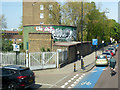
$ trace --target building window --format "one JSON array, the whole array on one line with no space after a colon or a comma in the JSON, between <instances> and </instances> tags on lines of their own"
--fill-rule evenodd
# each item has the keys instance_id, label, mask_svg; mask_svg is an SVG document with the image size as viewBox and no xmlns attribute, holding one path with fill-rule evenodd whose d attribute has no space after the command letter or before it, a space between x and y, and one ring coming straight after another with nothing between
<instances>
[{"instance_id":1,"label":"building window","mask_svg":"<svg viewBox=\"0 0 120 90\"><path fill-rule=\"evenodd\" d=\"M44 10L44 6L42 5L40 5L40 10Z\"/></svg>"},{"instance_id":2,"label":"building window","mask_svg":"<svg viewBox=\"0 0 120 90\"><path fill-rule=\"evenodd\" d=\"M53 5L49 5L49 10L53 10Z\"/></svg>"},{"instance_id":3,"label":"building window","mask_svg":"<svg viewBox=\"0 0 120 90\"><path fill-rule=\"evenodd\" d=\"M52 16L53 15L49 14L49 18L52 18Z\"/></svg>"},{"instance_id":4,"label":"building window","mask_svg":"<svg viewBox=\"0 0 120 90\"><path fill-rule=\"evenodd\" d=\"M40 17L41 19L44 18L44 14L42 13L40 13Z\"/></svg>"},{"instance_id":5,"label":"building window","mask_svg":"<svg viewBox=\"0 0 120 90\"><path fill-rule=\"evenodd\" d=\"M44 24L44 22L40 22L40 24Z\"/></svg>"}]
</instances>

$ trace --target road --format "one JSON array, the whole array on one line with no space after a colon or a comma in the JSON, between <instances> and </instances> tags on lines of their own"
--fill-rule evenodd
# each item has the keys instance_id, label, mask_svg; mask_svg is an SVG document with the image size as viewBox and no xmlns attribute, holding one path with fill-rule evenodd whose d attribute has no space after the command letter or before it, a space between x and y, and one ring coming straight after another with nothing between
<instances>
[{"instance_id":1,"label":"road","mask_svg":"<svg viewBox=\"0 0 120 90\"><path fill-rule=\"evenodd\" d=\"M120 54L118 54L118 51L120 51L120 45L118 49L118 50L115 56L113 57L115 58L117 62L116 67L116 74L113 76L110 75L110 70L109 66L101 66L97 67L99 66L93 68L93 70L92 70L81 80L80 81L74 88L118 88L118 61L119 63L118 57L120 57Z\"/></svg>"},{"instance_id":2,"label":"road","mask_svg":"<svg viewBox=\"0 0 120 90\"><path fill-rule=\"evenodd\" d=\"M110 68L108 67L105 68L105 71L104 69L99 79L95 85L94 88L118 88L118 63L120 60L118 60L118 58L119 57L120 57L120 53L119 55L118 57L118 55L118 51L115 56L113 57L115 58L117 62L115 70L116 70L116 74L113 76L110 75ZM119 46L118 50L119 52L120 51L120 47Z\"/></svg>"},{"instance_id":3,"label":"road","mask_svg":"<svg viewBox=\"0 0 120 90\"><path fill-rule=\"evenodd\" d=\"M54 86L49 86L49 85L46 87L43 88L48 88L48 86L51 88L118 88L118 61L119 63L118 57L120 57L120 54L118 54L118 51L120 51L120 45L118 49L118 50L115 56L113 57L116 58L117 62L116 69L116 74L113 76L110 75L110 68L106 66L94 67L91 71L84 73L77 72L73 73L72 73L69 75L67 76L66 74L67 78L63 78L63 81L62 79L59 81L53 83L55 83ZM28 90L41 90L41 87L43 87L39 84L34 85L32 88L25 89Z\"/></svg>"}]
</instances>

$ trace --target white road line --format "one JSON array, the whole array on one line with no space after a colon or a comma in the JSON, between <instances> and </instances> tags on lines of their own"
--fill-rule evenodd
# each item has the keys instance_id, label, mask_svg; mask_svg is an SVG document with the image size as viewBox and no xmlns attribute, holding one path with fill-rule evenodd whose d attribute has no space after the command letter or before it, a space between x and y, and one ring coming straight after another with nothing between
<instances>
[{"instance_id":1,"label":"white road line","mask_svg":"<svg viewBox=\"0 0 120 90\"><path fill-rule=\"evenodd\" d=\"M85 74L82 75L85 76Z\"/></svg>"},{"instance_id":2,"label":"white road line","mask_svg":"<svg viewBox=\"0 0 120 90\"><path fill-rule=\"evenodd\" d=\"M67 81L70 82L71 82L71 80Z\"/></svg>"},{"instance_id":3,"label":"white road line","mask_svg":"<svg viewBox=\"0 0 120 90\"><path fill-rule=\"evenodd\" d=\"M64 84L62 87L61 85L61 88L65 88Z\"/></svg>"},{"instance_id":4,"label":"white road line","mask_svg":"<svg viewBox=\"0 0 120 90\"><path fill-rule=\"evenodd\" d=\"M72 87L67 87L70 88Z\"/></svg>"},{"instance_id":5,"label":"white road line","mask_svg":"<svg viewBox=\"0 0 120 90\"><path fill-rule=\"evenodd\" d=\"M67 81L64 85L66 85L64 86L68 85L68 83Z\"/></svg>"},{"instance_id":6,"label":"white road line","mask_svg":"<svg viewBox=\"0 0 120 90\"><path fill-rule=\"evenodd\" d=\"M74 80L74 78L71 78L71 80Z\"/></svg>"},{"instance_id":7,"label":"white road line","mask_svg":"<svg viewBox=\"0 0 120 90\"><path fill-rule=\"evenodd\" d=\"M83 74L81 77L83 78Z\"/></svg>"},{"instance_id":8,"label":"white road line","mask_svg":"<svg viewBox=\"0 0 120 90\"><path fill-rule=\"evenodd\" d=\"M79 80L80 79L75 80L78 82Z\"/></svg>"},{"instance_id":9,"label":"white road line","mask_svg":"<svg viewBox=\"0 0 120 90\"><path fill-rule=\"evenodd\" d=\"M78 77L76 76L72 77L74 78Z\"/></svg>"},{"instance_id":10,"label":"white road line","mask_svg":"<svg viewBox=\"0 0 120 90\"><path fill-rule=\"evenodd\" d=\"M72 84L71 84L72 87L76 85Z\"/></svg>"},{"instance_id":11,"label":"white road line","mask_svg":"<svg viewBox=\"0 0 120 90\"><path fill-rule=\"evenodd\" d=\"M74 84L78 83L76 82L75 80Z\"/></svg>"},{"instance_id":12,"label":"white road line","mask_svg":"<svg viewBox=\"0 0 120 90\"><path fill-rule=\"evenodd\" d=\"M82 79L80 76L78 79Z\"/></svg>"},{"instance_id":13,"label":"white road line","mask_svg":"<svg viewBox=\"0 0 120 90\"><path fill-rule=\"evenodd\" d=\"M52 84L48 84L40 83L35 83L37 84L49 86L54 86Z\"/></svg>"},{"instance_id":14,"label":"white road line","mask_svg":"<svg viewBox=\"0 0 120 90\"><path fill-rule=\"evenodd\" d=\"M76 76L79 76L79 74L76 74Z\"/></svg>"}]
</instances>

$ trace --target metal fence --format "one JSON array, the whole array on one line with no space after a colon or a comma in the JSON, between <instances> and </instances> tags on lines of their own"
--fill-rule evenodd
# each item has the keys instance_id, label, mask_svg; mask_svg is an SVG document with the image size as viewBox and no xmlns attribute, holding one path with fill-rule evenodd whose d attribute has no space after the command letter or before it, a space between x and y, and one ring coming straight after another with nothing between
<instances>
[{"instance_id":1,"label":"metal fence","mask_svg":"<svg viewBox=\"0 0 120 90\"><path fill-rule=\"evenodd\" d=\"M0 61L1 65L21 65L25 66L26 65L25 60L25 53L18 53L16 57L16 53L6 52L8 53L0 53ZM16 60L16 58L17 58L17 59Z\"/></svg>"},{"instance_id":2,"label":"metal fence","mask_svg":"<svg viewBox=\"0 0 120 90\"><path fill-rule=\"evenodd\" d=\"M39 69L53 68L56 68L57 63L56 65L57 59L57 53L55 52L36 52L32 53L29 53L29 59L28 63L29 61L29 66L32 70Z\"/></svg>"},{"instance_id":3,"label":"metal fence","mask_svg":"<svg viewBox=\"0 0 120 90\"><path fill-rule=\"evenodd\" d=\"M1 51L0 56L0 63L2 66L7 65L20 65L30 67L30 69L34 70L39 69L54 68L58 68L59 66L59 64L66 64L67 62L67 51L61 50L63 51L57 52L42 52L26 53L18 53L16 57L16 53L6 52L8 53L2 53Z\"/></svg>"}]
</instances>

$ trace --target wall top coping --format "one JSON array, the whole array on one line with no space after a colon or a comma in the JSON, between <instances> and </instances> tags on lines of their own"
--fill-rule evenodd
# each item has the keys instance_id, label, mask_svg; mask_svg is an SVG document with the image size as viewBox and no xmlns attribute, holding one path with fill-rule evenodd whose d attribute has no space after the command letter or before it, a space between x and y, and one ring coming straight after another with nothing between
<instances>
[{"instance_id":1,"label":"wall top coping","mask_svg":"<svg viewBox=\"0 0 120 90\"><path fill-rule=\"evenodd\" d=\"M72 41L70 42L56 42L52 45L55 46L66 46L67 47L77 45L82 43L80 42ZM91 43L91 41L86 42L88 41L84 41L83 44L87 43Z\"/></svg>"},{"instance_id":2,"label":"wall top coping","mask_svg":"<svg viewBox=\"0 0 120 90\"><path fill-rule=\"evenodd\" d=\"M41 24L43 25L39 24L31 24L33 25L27 24L29 25L25 25L22 27L33 26L62 26L71 27L78 28L74 26L63 25L55 24Z\"/></svg>"}]
</instances>

